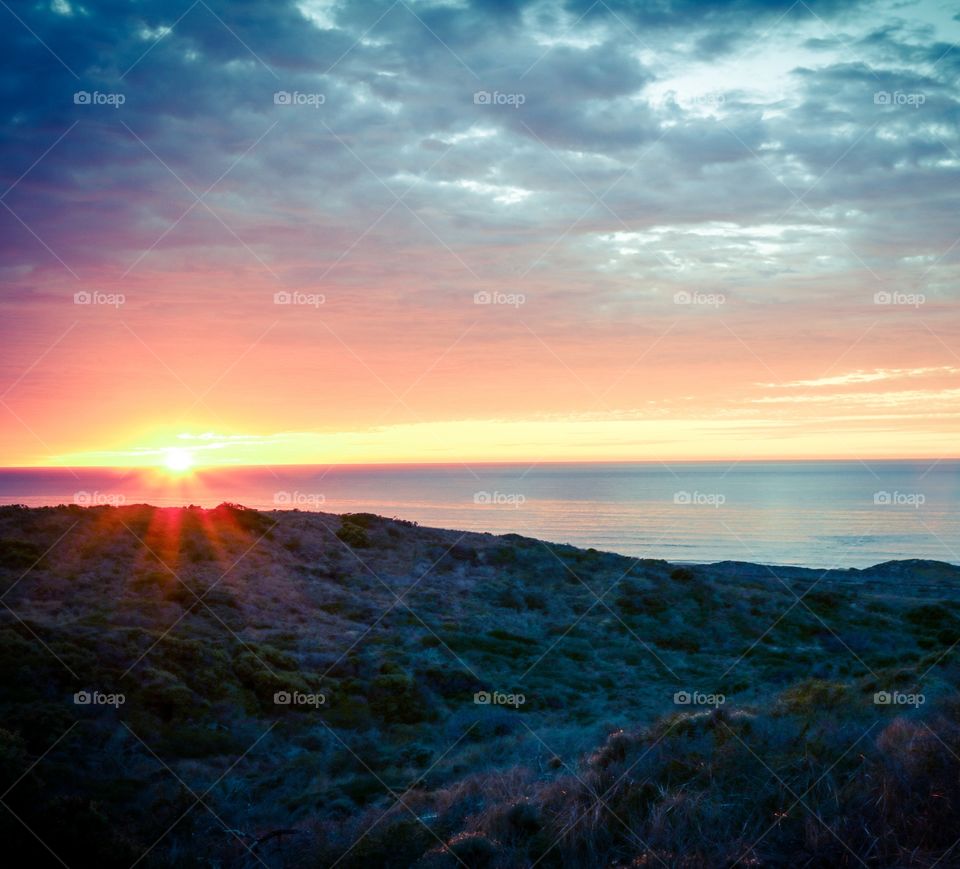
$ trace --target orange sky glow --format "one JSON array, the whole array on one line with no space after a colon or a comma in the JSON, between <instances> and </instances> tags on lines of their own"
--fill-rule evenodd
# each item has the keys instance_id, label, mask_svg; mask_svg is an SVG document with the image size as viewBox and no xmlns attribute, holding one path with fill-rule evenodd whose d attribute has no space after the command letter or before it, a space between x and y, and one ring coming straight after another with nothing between
<instances>
[{"instance_id":1,"label":"orange sky glow","mask_svg":"<svg viewBox=\"0 0 960 869\"><path fill-rule=\"evenodd\" d=\"M60 78L7 112L0 235L0 466L190 466L411 462L957 457L960 414L960 262L955 74L960 19L942 2L912 3L908 29L899 4L831 5L831 25L800 3L776 19L778 27L720 28L721 20L694 14L683 22L652 12L644 49L601 2L574 27L559 3L525 11L503 30L463 25L438 42L401 5L383 14L372 42L354 33L354 7L301 2L275 42L260 28L245 41L187 17L177 30L122 29L116 50L76 39L77 8L63 1L34 9L70 66L49 65L49 50L22 29L24 93L33 94L32 67ZM449 25L469 13L439 4L434 12ZM117 51L129 57L127 73L113 67Z\"/></svg>"}]
</instances>

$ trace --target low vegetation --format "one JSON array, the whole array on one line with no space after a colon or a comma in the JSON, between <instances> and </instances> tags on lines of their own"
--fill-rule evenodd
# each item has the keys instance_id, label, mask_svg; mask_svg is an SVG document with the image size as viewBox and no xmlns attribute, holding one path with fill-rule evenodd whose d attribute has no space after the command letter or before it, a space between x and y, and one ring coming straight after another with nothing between
<instances>
[{"instance_id":1,"label":"low vegetation","mask_svg":"<svg viewBox=\"0 0 960 869\"><path fill-rule=\"evenodd\" d=\"M368 514L260 512L239 507L164 509L140 505L119 507L0 508L0 836L25 865L93 866L348 867L951 866L960 856L960 702L956 645L960 640L960 569L936 562L896 562L861 571L812 571L730 563L681 566L531 540L425 528Z\"/></svg>"}]
</instances>

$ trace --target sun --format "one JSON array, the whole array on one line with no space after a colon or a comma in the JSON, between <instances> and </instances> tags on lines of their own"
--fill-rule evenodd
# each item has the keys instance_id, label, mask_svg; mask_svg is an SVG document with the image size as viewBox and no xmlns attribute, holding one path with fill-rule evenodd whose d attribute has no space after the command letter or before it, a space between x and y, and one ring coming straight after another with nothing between
<instances>
[{"instance_id":1,"label":"sun","mask_svg":"<svg viewBox=\"0 0 960 869\"><path fill-rule=\"evenodd\" d=\"M164 464L167 470L176 473L181 473L190 469L193 464L193 457L190 451L179 448L171 448L165 451L164 460Z\"/></svg>"}]
</instances>

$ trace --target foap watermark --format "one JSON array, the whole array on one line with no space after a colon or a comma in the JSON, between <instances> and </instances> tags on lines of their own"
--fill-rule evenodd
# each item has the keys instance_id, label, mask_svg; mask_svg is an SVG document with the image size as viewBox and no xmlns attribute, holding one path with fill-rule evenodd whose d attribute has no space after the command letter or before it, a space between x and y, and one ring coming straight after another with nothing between
<instances>
[{"instance_id":1,"label":"foap watermark","mask_svg":"<svg viewBox=\"0 0 960 869\"><path fill-rule=\"evenodd\" d=\"M886 491L878 491L874 493L873 498L874 505L879 506L903 506L912 507L918 509L927 502L924 493L910 492L900 492L896 490L892 492Z\"/></svg>"},{"instance_id":2,"label":"foap watermark","mask_svg":"<svg viewBox=\"0 0 960 869\"><path fill-rule=\"evenodd\" d=\"M697 291L680 291L674 294L673 299L674 304L681 305L699 305L717 308L726 303L726 295L718 293L705 293Z\"/></svg>"},{"instance_id":3,"label":"foap watermark","mask_svg":"<svg viewBox=\"0 0 960 869\"><path fill-rule=\"evenodd\" d=\"M725 695L719 693L715 694L710 694L697 691L690 691L682 690L674 693L673 698L674 705L697 706L710 706L717 708L725 704L726 700Z\"/></svg>"},{"instance_id":4,"label":"foap watermark","mask_svg":"<svg viewBox=\"0 0 960 869\"><path fill-rule=\"evenodd\" d=\"M79 506L120 506L126 503L126 499L124 495L117 493L105 493L97 491L92 492L84 491L76 491L73 496L73 503Z\"/></svg>"},{"instance_id":5,"label":"foap watermark","mask_svg":"<svg viewBox=\"0 0 960 869\"><path fill-rule=\"evenodd\" d=\"M907 93L899 90L891 92L881 90L874 93L873 98L875 105L909 106L917 109L926 102L926 96L920 92Z\"/></svg>"},{"instance_id":6,"label":"foap watermark","mask_svg":"<svg viewBox=\"0 0 960 869\"><path fill-rule=\"evenodd\" d=\"M73 93L73 102L77 105L103 105L118 108L125 103L126 99L125 95L121 93L107 93L96 91L91 92L83 90Z\"/></svg>"},{"instance_id":7,"label":"foap watermark","mask_svg":"<svg viewBox=\"0 0 960 869\"><path fill-rule=\"evenodd\" d=\"M917 708L925 703L925 695L916 693L906 693L895 691L883 691L875 692L873 696L873 702L876 705L891 706L910 706Z\"/></svg>"},{"instance_id":8,"label":"foap watermark","mask_svg":"<svg viewBox=\"0 0 960 869\"><path fill-rule=\"evenodd\" d=\"M78 705L111 706L118 708L125 703L125 695L121 693L106 693L98 691L91 691L83 690L73 694L73 704Z\"/></svg>"},{"instance_id":9,"label":"foap watermark","mask_svg":"<svg viewBox=\"0 0 960 869\"><path fill-rule=\"evenodd\" d=\"M522 93L504 93L497 91L478 91L473 93L473 101L475 105L499 105L510 106L518 110L526 101L526 96Z\"/></svg>"},{"instance_id":10,"label":"foap watermark","mask_svg":"<svg viewBox=\"0 0 960 869\"><path fill-rule=\"evenodd\" d=\"M504 506L510 506L517 509L525 503L526 499L524 495L519 493L508 493L479 491L474 493L473 498L474 504L481 505Z\"/></svg>"},{"instance_id":11,"label":"foap watermark","mask_svg":"<svg viewBox=\"0 0 960 869\"><path fill-rule=\"evenodd\" d=\"M717 509L726 502L726 497L721 493L705 493L697 491L690 492L686 491L676 491L673 496L673 504L682 505L712 506Z\"/></svg>"},{"instance_id":12,"label":"foap watermark","mask_svg":"<svg viewBox=\"0 0 960 869\"><path fill-rule=\"evenodd\" d=\"M275 705L291 706L306 706L316 708L326 703L326 698L324 694L318 693L307 693L296 691L279 691L274 694L274 701Z\"/></svg>"},{"instance_id":13,"label":"foap watermark","mask_svg":"<svg viewBox=\"0 0 960 869\"><path fill-rule=\"evenodd\" d=\"M924 304L926 300L926 295L919 293L906 293L898 292L880 291L874 294L873 299L874 304L878 305L897 306L909 306L917 308Z\"/></svg>"},{"instance_id":14,"label":"foap watermark","mask_svg":"<svg viewBox=\"0 0 960 869\"><path fill-rule=\"evenodd\" d=\"M679 101L683 106L690 107L696 107L717 108L723 106L725 102L725 94L718 92L712 92L696 95L689 95L682 97Z\"/></svg>"},{"instance_id":15,"label":"foap watermark","mask_svg":"<svg viewBox=\"0 0 960 869\"><path fill-rule=\"evenodd\" d=\"M80 291L73 294L73 302L77 305L102 306L111 306L118 308L126 302L126 298L124 294L120 293L105 293L97 291Z\"/></svg>"},{"instance_id":16,"label":"foap watermark","mask_svg":"<svg viewBox=\"0 0 960 869\"><path fill-rule=\"evenodd\" d=\"M473 295L473 302L477 305L505 305L517 308L526 303L526 295L517 293L510 293L479 291Z\"/></svg>"},{"instance_id":17,"label":"foap watermark","mask_svg":"<svg viewBox=\"0 0 960 869\"><path fill-rule=\"evenodd\" d=\"M291 506L296 507L303 506L312 507L321 505L325 503L325 496L321 493L307 493L296 491L291 492L287 491L279 491L274 493L273 500L274 504L278 506Z\"/></svg>"},{"instance_id":18,"label":"foap watermark","mask_svg":"<svg viewBox=\"0 0 960 869\"><path fill-rule=\"evenodd\" d=\"M280 291L273 294L273 301L275 305L290 305L311 306L317 308L326 303L325 295L321 294L297 292Z\"/></svg>"},{"instance_id":19,"label":"foap watermark","mask_svg":"<svg viewBox=\"0 0 960 869\"><path fill-rule=\"evenodd\" d=\"M514 708L518 708L526 702L525 695L521 694L508 693L497 691L490 692L486 691L479 691L474 694L474 703L478 705L492 705L511 706Z\"/></svg>"},{"instance_id":20,"label":"foap watermark","mask_svg":"<svg viewBox=\"0 0 960 869\"><path fill-rule=\"evenodd\" d=\"M274 105L295 106L305 106L318 108L325 103L325 95L322 93L310 93L295 91L291 92L283 90L274 93L273 98Z\"/></svg>"}]
</instances>

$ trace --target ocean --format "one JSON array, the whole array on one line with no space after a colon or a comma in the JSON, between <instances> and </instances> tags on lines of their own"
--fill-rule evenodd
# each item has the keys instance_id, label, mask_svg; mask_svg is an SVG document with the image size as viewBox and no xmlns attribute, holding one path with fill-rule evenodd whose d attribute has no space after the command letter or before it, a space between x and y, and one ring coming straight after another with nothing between
<instances>
[{"instance_id":1,"label":"ocean","mask_svg":"<svg viewBox=\"0 0 960 869\"><path fill-rule=\"evenodd\" d=\"M445 528L518 534L635 556L685 562L747 561L822 568L867 566L891 559L924 558L960 563L960 460L943 461L828 461L422 465L362 466L292 466L204 469L176 478L164 473L127 469L0 469L0 503L29 505L150 503L160 506L195 505L210 506L226 501L261 509L293 508L337 513L365 511Z\"/></svg>"}]
</instances>

